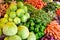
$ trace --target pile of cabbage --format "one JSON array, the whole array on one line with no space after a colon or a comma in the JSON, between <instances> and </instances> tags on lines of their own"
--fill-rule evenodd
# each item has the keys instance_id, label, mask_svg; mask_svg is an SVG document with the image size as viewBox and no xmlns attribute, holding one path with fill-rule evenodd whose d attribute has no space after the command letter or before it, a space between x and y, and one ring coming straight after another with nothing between
<instances>
[{"instance_id":1,"label":"pile of cabbage","mask_svg":"<svg viewBox=\"0 0 60 40\"><path fill-rule=\"evenodd\" d=\"M29 32L29 30L26 26L22 25L19 24L26 22L28 18L29 19L30 18L30 14L28 13L28 9L27 8L22 2L18 2L17 4L12 3L12 5L11 3L9 7L6 11L6 15L5 13L4 18L1 18L0 21L0 36L4 35L3 34L7 37L4 38L4 40L36 40L36 37L34 33L33 32Z\"/></svg>"}]
</instances>

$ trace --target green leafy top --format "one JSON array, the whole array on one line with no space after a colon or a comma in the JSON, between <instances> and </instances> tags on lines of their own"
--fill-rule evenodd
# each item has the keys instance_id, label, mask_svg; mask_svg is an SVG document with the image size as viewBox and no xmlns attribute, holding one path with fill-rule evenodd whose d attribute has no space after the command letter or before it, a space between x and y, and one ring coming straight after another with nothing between
<instances>
[{"instance_id":1,"label":"green leafy top","mask_svg":"<svg viewBox=\"0 0 60 40\"><path fill-rule=\"evenodd\" d=\"M31 14L31 18L32 16L33 18L42 20L43 23L49 23L52 19L52 18L49 14L42 10L38 10Z\"/></svg>"},{"instance_id":2,"label":"green leafy top","mask_svg":"<svg viewBox=\"0 0 60 40\"><path fill-rule=\"evenodd\" d=\"M50 2L46 4L48 5L44 7L43 10L49 12L47 11L51 11L55 12L56 8L58 8L60 5L59 5L55 2Z\"/></svg>"}]
</instances>

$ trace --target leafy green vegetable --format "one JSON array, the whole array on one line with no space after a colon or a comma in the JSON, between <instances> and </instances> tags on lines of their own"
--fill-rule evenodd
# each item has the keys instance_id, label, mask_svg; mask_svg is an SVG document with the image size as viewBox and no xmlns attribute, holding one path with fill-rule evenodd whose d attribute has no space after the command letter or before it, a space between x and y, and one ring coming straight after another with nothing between
<instances>
[{"instance_id":1,"label":"leafy green vegetable","mask_svg":"<svg viewBox=\"0 0 60 40\"><path fill-rule=\"evenodd\" d=\"M13 19L12 18L8 18L9 21L12 22L13 22Z\"/></svg>"},{"instance_id":2,"label":"leafy green vegetable","mask_svg":"<svg viewBox=\"0 0 60 40\"><path fill-rule=\"evenodd\" d=\"M29 4L24 4L27 6L28 10L29 13L33 12L37 9L36 8Z\"/></svg>"},{"instance_id":3,"label":"leafy green vegetable","mask_svg":"<svg viewBox=\"0 0 60 40\"><path fill-rule=\"evenodd\" d=\"M44 37L44 31L46 27L46 25L41 21L43 20L33 18L29 18L31 19L27 19L29 20L21 25L24 25L29 28L30 33L31 32L34 32L36 35L36 39L39 40L39 37L40 39L43 35Z\"/></svg>"},{"instance_id":4,"label":"leafy green vegetable","mask_svg":"<svg viewBox=\"0 0 60 40\"><path fill-rule=\"evenodd\" d=\"M8 19L6 18L1 18L0 21L2 23L7 23L8 21Z\"/></svg>"},{"instance_id":5,"label":"leafy green vegetable","mask_svg":"<svg viewBox=\"0 0 60 40\"><path fill-rule=\"evenodd\" d=\"M19 24L21 21L21 19L17 17L14 19L14 22L15 24Z\"/></svg>"},{"instance_id":6,"label":"leafy green vegetable","mask_svg":"<svg viewBox=\"0 0 60 40\"><path fill-rule=\"evenodd\" d=\"M26 14L28 11L28 10L27 6L23 6L23 8Z\"/></svg>"},{"instance_id":7,"label":"leafy green vegetable","mask_svg":"<svg viewBox=\"0 0 60 40\"><path fill-rule=\"evenodd\" d=\"M3 34L8 35L6 36L11 36L16 34L17 32L17 27L13 22L9 22L5 24L3 28Z\"/></svg>"},{"instance_id":8,"label":"leafy green vegetable","mask_svg":"<svg viewBox=\"0 0 60 40\"><path fill-rule=\"evenodd\" d=\"M16 11L17 9L17 5L15 4L10 4L10 7L9 7L11 11Z\"/></svg>"},{"instance_id":9,"label":"leafy green vegetable","mask_svg":"<svg viewBox=\"0 0 60 40\"><path fill-rule=\"evenodd\" d=\"M47 24L48 23L52 20L50 15L44 11L42 10L39 10L35 11L35 12L31 14L31 18L32 17L36 19L40 19L42 22ZM53 18L53 17L52 16L52 18Z\"/></svg>"},{"instance_id":10,"label":"leafy green vegetable","mask_svg":"<svg viewBox=\"0 0 60 40\"><path fill-rule=\"evenodd\" d=\"M22 17L23 16L25 12L24 13L24 9L18 9L16 12L16 13L18 17Z\"/></svg>"},{"instance_id":11,"label":"leafy green vegetable","mask_svg":"<svg viewBox=\"0 0 60 40\"><path fill-rule=\"evenodd\" d=\"M44 7L43 10L47 12L50 11L56 12L54 11L60 6L55 2L50 2L46 4L48 5Z\"/></svg>"},{"instance_id":12,"label":"leafy green vegetable","mask_svg":"<svg viewBox=\"0 0 60 40\"><path fill-rule=\"evenodd\" d=\"M15 35L14 36L6 37L5 36L4 40L22 40L19 36Z\"/></svg>"},{"instance_id":13,"label":"leafy green vegetable","mask_svg":"<svg viewBox=\"0 0 60 40\"><path fill-rule=\"evenodd\" d=\"M14 12L10 12L9 16L11 17L9 18L15 18L16 17L16 13Z\"/></svg>"},{"instance_id":14,"label":"leafy green vegetable","mask_svg":"<svg viewBox=\"0 0 60 40\"><path fill-rule=\"evenodd\" d=\"M25 16L21 17L21 21L24 22L28 21L27 20L27 16L23 15Z\"/></svg>"},{"instance_id":15,"label":"leafy green vegetable","mask_svg":"<svg viewBox=\"0 0 60 40\"><path fill-rule=\"evenodd\" d=\"M23 8L24 4L23 3L19 1L18 3L17 1L17 7L19 8Z\"/></svg>"},{"instance_id":16,"label":"leafy green vegetable","mask_svg":"<svg viewBox=\"0 0 60 40\"><path fill-rule=\"evenodd\" d=\"M25 13L25 16L28 18L30 18L30 14L29 13Z\"/></svg>"},{"instance_id":17,"label":"leafy green vegetable","mask_svg":"<svg viewBox=\"0 0 60 40\"><path fill-rule=\"evenodd\" d=\"M6 21L5 18L6 19L7 17L8 21L13 22L17 25L19 25L22 21L22 23L28 21L26 20L30 18L30 13L29 15L28 10L27 6L26 6L20 1L16 4L12 3L12 5L11 3L8 9L7 7L6 13L3 19L5 20L5 21L1 21L3 22L7 22Z\"/></svg>"},{"instance_id":18,"label":"leafy green vegetable","mask_svg":"<svg viewBox=\"0 0 60 40\"><path fill-rule=\"evenodd\" d=\"M29 40L36 40L36 37L34 33L32 32L30 32L29 35L30 36L26 39Z\"/></svg>"},{"instance_id":19,"label":"leafy green vegetable","mask_svg":"<svg viewBox=\"0 0 60 40\"><path fill-rule=\"evenodd\" d=\"M22 39L26 39L29 35L29 31L27 27L23 26L19 26L18 29L18 33L17 33Z\"/></svg>"}]
</instances>

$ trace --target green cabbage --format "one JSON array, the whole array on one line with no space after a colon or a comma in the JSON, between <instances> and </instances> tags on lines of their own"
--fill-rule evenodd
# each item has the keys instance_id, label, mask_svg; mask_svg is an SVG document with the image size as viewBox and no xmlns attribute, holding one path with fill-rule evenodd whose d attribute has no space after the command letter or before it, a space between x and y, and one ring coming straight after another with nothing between
<instances>
[{"instance_id":1,"label":"green cabbage","mask_svg":"<svg viewBox=\"0 0 60 40\"><path fill-rule=\"evenodd\" d=\"M11 36L16 34L18 29L17 30L17 26L12 22L9 22L5 24L3 28L3 33L8 36Z\"/></svg>"},{"instance_id":2,"label":"green cabbage","mask_svg":"<svg viewBox=\"0 0 60 40\"><path fill-rule=\"evenodd\" d=\"M24 22L28 21L27 20L27 16L23 15L25 16L21 17L21 21Z\"/></svg>"},{"instance_id":3,"label":"green cabbage","mask_svg":"<svg viewBox=\"0 0 60 40\"><path fill-rule=\"evenodd\" d=\"M11 17L9 18L15 18L16 17L16 13L14 12L10 12L9 16Z\"/></svg>"},{"instance_id":4,"label":"green cabbage","mask_svg":"<svg viewBox=\"0 0 60 40\"><path fill-rule=\"evenodd\" d=\"M2 23L7 23L8 21L8 19L6 18L1 18L0 21Z\"/></svg>"},{"instance_id":5,"label":"green cabbage","mask_svg":"<svg viewBox=\"0 0 60 40\"><path fill-rule=\"evenodd\" d=\"M30 36L26 39L29 40L36 40L36 37L34 33L32 32L30 32L29 35Z\"/></svg>"},{"instance_id":6,"label":"green cabbage","mask_svg":"<svg viewBox=\"0 0 60 40\"><path fill-rule=\"evenodd\" d=\"M15 4L10 4L10 7L9 7L11 11L16 11L17 9L17 5Z\"/></svg>"},{"instance_id":7,"label":"green cabbage","mask_svg":"<svg viewBox=\"0 0 60 40\"><path fill-rule=\"evenodd\" d=\"M14 17L14 22L15 24L19 24L21 22L20 18L16 17L15 19Z\"/></svg>"},{"instance_id":8,"label":"green cabbage","mask_svg":"<svg viewBox=\"0 0 60 40\"><path fill-rule=\"evenodd\" d=\"M18 29L18 33L17 33L22 39L26 39L29 35L29 31L27 27L23 26L19 26Z\"/></svg>"},{"instance_id":9,"label":"green cabbage","mask_svg":"<svg viewBox=\"0 0 60 40\"><path fill-rule=\"evenodd\" d=\"M23 9L18 9L16 12L16 13L18 17L22 17L24 14L25 13Z\"/></svg>"},{"instance_id":10,"label":"green cabbage","mask_svg":"<svg viewBox=\"0 0 60 40\"><path fill-rule=\"evenodd\" d=\"M13 36L7 37L6 36L4 40L21 40L21 38L19 36L15 35Z\"/></svg>"},{"instance_id":11,"label":"green cabbage","mask_svg":"<svg viewBox=\"0 0 60 40\"><path fill-rule=\"evenodd\" d=\"M23 8L24 4L23 3L19 1L17 4L18 9L19 8Z\"/></svg>"}]
</instances>

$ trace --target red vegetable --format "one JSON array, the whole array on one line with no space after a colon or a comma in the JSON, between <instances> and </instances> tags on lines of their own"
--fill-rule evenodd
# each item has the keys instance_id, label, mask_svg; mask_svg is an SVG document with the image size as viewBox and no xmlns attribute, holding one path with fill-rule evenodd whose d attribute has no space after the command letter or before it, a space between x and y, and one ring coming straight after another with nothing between
<instances>
[{"instance_id":1,"label":"red vegetable","mask_svg":"<svg viewBox=\"0 0 60 40\"><path fill-rule=\"evenodd\" d=\"M56 11L56 14L59 15L60 15L60 9L59 7Z\"/></svg>"},{"instance_id":2,"label":"red vegetable","mask_svg":"<svg viewBox=\"0 0 60 40\"><path fill-rule=\"evenodd\" d=\"M28 3L34 6L34 7L38 9L42 9L45 5L48 5L46 3L41 0L26 0L26 3Z\"/></svg>"}]
</instances>

